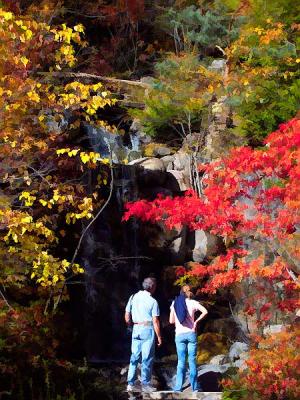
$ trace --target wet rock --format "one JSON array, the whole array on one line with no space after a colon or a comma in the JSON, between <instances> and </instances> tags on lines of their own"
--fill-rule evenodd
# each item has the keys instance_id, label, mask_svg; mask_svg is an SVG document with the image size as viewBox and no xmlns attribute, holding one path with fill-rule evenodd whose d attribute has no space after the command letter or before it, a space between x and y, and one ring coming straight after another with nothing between
<instances>
[{"instance_id":1,"label":"wet rock","mask_svg":"<svg viewBox=\"0 0 300 400\"><path fill-rule=\"evenodd\" d=\"M177 170L184 171L184 173L188 176L189 176L190 162L190 156L186 151L180 150L178 152L174 154L174 169Z\"/></svg>"},{"instance_id":2,"label":"wet rock","mask_svg":"<svg viewBox=\"0 0 300 400\"><path fill-rule=\"evenodd\" d=\"M198 382L200 383L201 389L202 391L207 392L217 392L221 391L220 383L219 383L222 378L222 375L229 369L230 365L228 364L226 365L204 365L198 368Z\"/></svg>"},{"instance_id":3,"label":"wet rock","mask_svg":"<svg viewBox=\"0 0 300 400\"><path fill-rule=\"evenodd\" d=\"M174 192L181 191L185 191L191 188L190 183L186 176L182 171L174 170L168 170L167 173L169 176L165 184L168 189Z\"/></svg>"},{"instance_id":4,"label":"wet rock","mask_svg":"<svg viewBox=\"0 0 300 400\"><path fill-rule=\"evenodd\" d=\"M169 246L169 247L171 254L171 258L170 262L178 264L184 262L186 254L186 244L187 230L184 226L180 231L179 236L173 240Z\"/></svg>"},{"instance_id":5,"label":"wet rock","mask_svg":"<svg viewBox=\"0 0 300 400\"><path fill-rule=\"evenodd\" d=\"M186 255L186 244L187 230L185 226L177 230L175 229L166 231L162 228L156 235L152 235L151 239L149 241L149 246L164 253L164 256L170 264L179 264L184 262Z\"/></svg>"},{"instance_id":6,"label":"wet rock","mask_svg":"<svg viewBox=\"0 0 300 400\"><path fill-rule=\"evenodd\" d=\"M166 169L164 163L160 159L153 157L144 157L132 161L128 164L131 165L136 165L142 167L147 170L155 171L159 171L163 172L167 170Z\"/></svg>"},{"instance_id":7,"label":"wet rock","mask_svg":"<svg viewBox=\"0 0 300 400\"><path fill-rule=\"evenodd\" d=\"M232 364L232 366L237 368L241 370L247 368L246 361L249 357L249 353L247 352L243 352L239 354L239 359L235 360Z\"/></svg>"},{"instance_id":8,"label":"wet rock","mask_svg":"<svg viewBox=\"0 0 300 400\"><path fill-rule=\"evenodd\" d=\"M163 186L166 179L166 172L165 174L166 169L164 163L160 159L152 157L142 157L144 158L137 159L130 162L129 165L138 167L137 178L140 188L151 186Z\"/></svg>"},{"instance_id":9,"label":"wet rock","mask_svg":"<svg viewBox=\"0 0 300 400\"><path fill-rule=\"evenodd\" d=\"M249 347L248 344L241 342L236 342L230 347L229 354L229 358L233 361L239 358L240 358L240 354L241 354L248 351Z\"/></svg>"},{"instance_id":10,"label":"wet rock","mask_svg":"<svg viewBox=\"0 0 300 400\"><path fill-rule=\"evenodd\" d=\"M137 136L139 137L140 143L145 145L150 143L153 142L153 138L145 133L143 130L143 128L139 120L138 119L134 119L129 129L129 132L133 133Z\"/></svg>"},{"instance_id":11,"label":"wet rock","mask_svg":"<svg viewBox=\"0 0 300 400\"><path fill-rule=\"evenodd\" d=\"M224 354L220 354L218 355L217 355L211 358L211 361L210 359L209 364L216 365L222 365L222 363L226 355Z\"/></svg>"},{"instance_id":12,"label":"wet rock","mask_svg":"<svg viewBox=\"0 0 300 400\"><path fill-rule=\"evenodd\" d=\"M217 237L206 232L202 230L197 230L190 233L190 241L195 243L192 248L192 260L196 262L202 262L206 258L217 254L220 249L222 245L222 241Z\"/></svg>"},{"instance_id":13,"label":"wet rock","mask_svg":"<svg viewBox=\"0 0 300 400\"><path fill-rule=\"evenodd\" d=\"M213 60L211 64L208 68L209 70L217 72L224 74L225 69L226 65L226 60L224 59L215 59L217 60Z\"/></svg>"},{"instance_id":14,"label":"wet rock","mask_svg":"<svg viewBox=\"0 0 300 400\"><path fill-rule=\"evenodd\" d=\"M167 147L163 146L158 146L160 147L155 148L153 152L154 155L159 156L167 156L171 154L171 149Z\"/></svg>"},{"instance_id":15,"label":"wet rock","mask_svg":"<svg viewBox=\"0 0 300 400\"><path fill-rule=\"evenodd\" d=\"M166 156L161 157L161 160L164 164L167 171L170 170L174 169L174 156L170 155L166 155Z\"/></svg>"}]
</instances>

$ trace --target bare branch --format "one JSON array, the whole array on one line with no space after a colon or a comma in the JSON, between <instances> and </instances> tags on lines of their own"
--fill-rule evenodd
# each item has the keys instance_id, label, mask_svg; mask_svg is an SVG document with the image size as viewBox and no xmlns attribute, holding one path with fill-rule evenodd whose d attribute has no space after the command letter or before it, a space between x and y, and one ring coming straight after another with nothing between
<instances>
[{"instance_id":1,"label":"bare branch","mask_svg":"<svg viewBox=\"0 0 300 400\"><path fill-rule=\"evenodd\" d=\"M108 141L106 141L110 151L110 169L111 173L110 190L108 198L100 209L95 216L85 228L82 233L74 253L71 261L70 268L71 270L73 266L81 245L83 239L85 235L91 226L105 209L109 203L111 199L113 191L114 179L113 173L112 158L112 153L110 145ZM61 289L57 300L54 305L54 311L58 305L60 301L66 284L66 279Z\"/></svg>"},{"instance_id":2,"label":"bare branch","mask_svg":"<svg viewBox=\"0 0 300 400\"><path fill-rule=\"evenodd\" d=\"M10 310L14 310L14 308L10 305L1 289L0 290L0 294L2 298L3 299L7 306Z\"/></svg>"},{"instance_id":3,"label":"bare branch","mask_svg":"<svg viewBox=\"0 0 300 400\"><path fill-rule=\"evenodd\" d=\"M85 78L92 79L103 82L117 84L122 84L132 86L136 86L148 89L151 87L149 84L144 82L127 80L108 77L92 74L85 73L63 72L38 72L38 75L53 77L72 78Z\"/></svg>"}]
</instances>

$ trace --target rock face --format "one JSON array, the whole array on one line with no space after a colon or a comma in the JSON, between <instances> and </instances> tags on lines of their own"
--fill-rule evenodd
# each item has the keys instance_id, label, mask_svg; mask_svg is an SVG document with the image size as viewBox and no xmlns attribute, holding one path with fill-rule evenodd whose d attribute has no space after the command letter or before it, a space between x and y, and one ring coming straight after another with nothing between
<instances>
[{"instance_id":1,"label":"rock face","mask_svg":"<svg viewBox=\"0 0 300 400\"><path fill-rule=\"evenodd\" d=\"M230 347L229 354L228 353L229 357L232 360L230 361L235 361L235 360L240 358L241 353L246 352L249 350L249 345L245 343L241 342L236 342Z\"/></svg>"},{"instance_id":2,"label":"rock face","mask_svg":"<svg viewBox=\"0 0 300 400\"><path fill-rule=\"evenodd\" d=\"M181 149L176 153L174 155L174 170L182 171L186 177L189 177L190 175L190 156L185 150Z\"/></svg>"},{"instance_id":3,"label":"rock face","mask_svg":"<svg viewBox=\"0 0 300 400\"><path fill-rule=\"evenodd\" d=\"M128 164L130 165L134 165L142 167L146 170L157 171L162 171L162 172L166 171L166 169L164 163L159 158L151 157L144 157L132 161Z\"/></svg>"},{"instance_id":4,"label":"rock face","mask_svg":"<svg viewBox=\"0 0 300 400\"><path fill-rule=\"evenodd\" d=\"M114 192L110 204L90 230L84 241L82 248L81 260L86 269L88 296L90 303L87 307L86 318L88 322L89 335L86 341L91 354L87 358L95 360L107 357L128 357L130 336L126 337L123 319L124 307L130 295L139 289L141 280L149 273L154 273L160 281L161 292L157 295L163 307L162 319L167 320L171 298L178 293L178 288L173 285L177 277L175 273L176 267L191 261L198 262L209 262L211 258L221 253L223 249L223 243L219 238L201 230L190 232L185 227L170 231L157 224L143 224L133 219L125 223L121 222L125 203L143 198L152 200L159 194L170 196L180 196L192 186L191 181L194 177L191 171L192 163L195 172L195 166L199 159L195 160L193 152L201 139L206 140L206 149L201 156L201 160L206 162L218 156L224 152L225 133L228 125L228 116L230 112L226 104L226 98L221 98L212 105L213 121L207 129L208 133L207 138L200 138L200 134L191 132L186 139L181 149L172 155L174 150L163 145L153 146L153 157L141 157L141 149L153 145L153 139L143 132L138 121L134 121L127 136L127 142L115 135L88 127L87 132L92 148L103 156L108 156L112 149L114 168ZM222 318L213 316L209 321L204 321L202 334L212 333L233 340L238 340L234 333L236 326L232 318L226 317ZM208 348L205 363L212 355L216 356L212 363L200 368L199 376L207 374L222 374L225 367L220 363L228 343L221 343L218 348L215 341L209 346L217 351L212 354ZM163 357L174 353L174 343L170 332L171 344ZM172 277L168 278L165 273L169 267L172 271ZM228 365L232 362L241 362L240 358L232 361L228 355ZM124 158L130 162L124 166ZM211 378L211 382L216 382L216 378ZM116 260L111 263L106 260ZM172 379L175 373L172 369ZM212 324L213 318L216 323Z\"/></svg>"},{"instance_id":5,"label":"rock face","mask_svg":"<svg viewBox=\"0 0 300 400\"><path fill-rule=\"evenodd\" d=\"M224 156L229 150L233 145L238 146L243 145L244 143L241 137L237 136L232 130L228 130L234 126L233 116L230 109L226 102L228 97L224 96L217 100L212 104L211 111L212 116L211 121L208 127L208 133L206 137L205 146L204 157L211 160Z\"/></svg>"},{"instance_id":6,"label":"rock face","mask_svg":"<svg viewBox=\"0 0 300 400\"><path fill-rule=\"evenodd\" d=\"M174 168L174 156L170 155L168 155L161 158L161 162L162 160L165 166L167 171L169 170L173 170Z\"/></svg>"},{"instance_id":7,"label":"rock face","mask_svg":"<svg viewBox=\"0 0 300 400\"><path fill-rule=\"evenodd\" d=\"M208 233L202 230L197 230L190 233L190 239L194 240L194 245L192 251L192 260L196 262L202 262L205 258L210 257L217 254L220 249L221 249L222 243L219 238Z\"/></svg>"},{"instance_id":8,"label":"rock face","mask_svg":"<svg viewBox=\"0 0 300 400\"><path fill-rule=\"evenodd\" d=\"M218 392L202 392L196 393L188 392L180 393L165 391L160 391L158 392L154 392L150 394L144 394L142 398L144 399L167 400L197 400L195 399L204 400L221 400L222 398L222 393Z\"/></svg>"},{"instance_id":9,"label":"rock face","mask_svg":"<svg viewBox=\"0 0 300 400\"><path fill-rule=\"evenodd\" d=\"M168 174L173 175L171 176L175 179L169 179L169 181L173 181L177 183L169 188L167 184L167 188L173 191L181 191L183 192L191 188L189 180L182 170L181 171L169 169L167 172Z\"/></svg>"}]
</instances>

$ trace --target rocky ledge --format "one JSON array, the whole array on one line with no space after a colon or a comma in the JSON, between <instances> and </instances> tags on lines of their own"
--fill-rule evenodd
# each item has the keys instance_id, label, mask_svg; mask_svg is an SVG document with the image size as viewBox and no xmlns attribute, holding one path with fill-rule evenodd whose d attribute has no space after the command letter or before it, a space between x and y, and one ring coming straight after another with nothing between
<instances>
[{"instance_id":1,"label":"rocky ledge","mask_svg":"<svg viewBox=\"0 0 300 400\"><path fill-rule=\"evenodd\" d=\"M159 392L154 392L149 394L145 394L143 395L143 399L147 400L154 399L162 399L175 400L179 399L190 400L194 399L205 400L221 400L222 396L222 392L200 392L196 393L190 392L184 392L180 393L171 391L157 391Z\"/></svg>"}]
</instances>

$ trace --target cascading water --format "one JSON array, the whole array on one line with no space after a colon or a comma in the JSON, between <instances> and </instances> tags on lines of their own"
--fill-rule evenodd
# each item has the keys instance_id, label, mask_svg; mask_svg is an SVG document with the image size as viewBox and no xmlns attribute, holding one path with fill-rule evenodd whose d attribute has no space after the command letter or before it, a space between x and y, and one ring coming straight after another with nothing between
<instances>
[{"instance_id":1,"label":"cascading water","mask_svg":"<svg viewBox=\"0 0 300 400\"><path fill-rule=\"evenodd\" d=\"M113 191L110 203L94 222L85 235L80 253L80 263L85 267L85 286L86 294L85 317L85 341L87 358L89 362L98 363L105 360L124 360L128 358L129 348L129 340L123 318L126 302L131 294L138 289L141 271L141 261L139 253L138 233L139 225L135 220L125 224L121 222L125 202L136 200L138 196L136 173L136 167L122 164L120 158L139 156L138 141L135 137L130 137L130 142L128 146L123 145L119 136L110 133L101 128L87 126L86 129L90 144L94 152L99 152L102 157L108 157L112 154L113 168ZM94 188L90 187L91 193ZM89 181L93 181L92 177Z\"/></svg>"}]
</instances>

